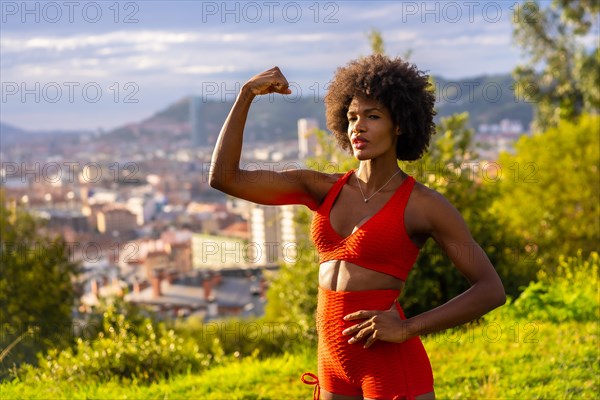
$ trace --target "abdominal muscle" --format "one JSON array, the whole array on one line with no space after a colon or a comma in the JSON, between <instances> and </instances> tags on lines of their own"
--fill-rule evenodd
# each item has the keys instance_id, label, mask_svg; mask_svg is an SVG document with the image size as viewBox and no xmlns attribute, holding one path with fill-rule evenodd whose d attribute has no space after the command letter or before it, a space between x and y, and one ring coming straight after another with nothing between
<instances>
[{"instance_id":1,"label":"abdominal muscle","mask_svg":"<svg viewBox=\"0 0 600 400\"><path fill-rule=\"evenodd\" d=\"M349 262L341 260L331 260L320 264L319 275L319 286L326 289L336 291L353 291L376 290L392 289L402 291L404 286L404 281L390 275L371 270Z\"/></svg>"}]
</instances>

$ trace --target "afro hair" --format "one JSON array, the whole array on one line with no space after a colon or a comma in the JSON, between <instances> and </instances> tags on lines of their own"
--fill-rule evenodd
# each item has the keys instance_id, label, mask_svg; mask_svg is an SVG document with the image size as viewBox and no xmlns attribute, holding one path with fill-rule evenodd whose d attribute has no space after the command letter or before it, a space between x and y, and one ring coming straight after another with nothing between
<instances>
[{"instance_id":1,"label":"afro hair","mask_svg":"<svg viewBox=\"0 0 600 400\"><path fill-rule=\"evenodd\" d=\"M350 61L346 66L338 68L329 86L325 99L327 127L334 135L338 144L344 149L351 152L351 146L347 132L348 126L347 112L350 104L354 97L370 99L376 101L388 109L392 117L394 125L399 126L401 134L398 138L396 152L398 160L410 161L419 159L428 148L431 136L435 133L434 114L435 95L428 76L414 65L400 59L376 54Z\"/></svg>"}]
</instances>

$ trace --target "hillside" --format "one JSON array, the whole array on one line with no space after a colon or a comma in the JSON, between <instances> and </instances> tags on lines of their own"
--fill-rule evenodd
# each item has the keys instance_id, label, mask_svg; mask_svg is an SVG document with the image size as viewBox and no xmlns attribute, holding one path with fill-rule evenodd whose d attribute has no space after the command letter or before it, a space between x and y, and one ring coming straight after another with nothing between
<instances>
[{"instance_id":1,"label":"hillside","mask_svg":"<svg viewBox=\"0 0 600 400\"><path fill-rule=\"evenodd\" d=\"M436 92L438 100L437 106L438 116L446 116L459 112L467 111L470 116L470 125L475 128L481 124L497 123L504 119L518 120L526 129L530 124L533 118L533 109L530 103L525 102L514 93L514 80L509 73L504 75L480 76L461 80L451 81L440 78L435 78L437 88Z\"/></svg>"}]
</instances>

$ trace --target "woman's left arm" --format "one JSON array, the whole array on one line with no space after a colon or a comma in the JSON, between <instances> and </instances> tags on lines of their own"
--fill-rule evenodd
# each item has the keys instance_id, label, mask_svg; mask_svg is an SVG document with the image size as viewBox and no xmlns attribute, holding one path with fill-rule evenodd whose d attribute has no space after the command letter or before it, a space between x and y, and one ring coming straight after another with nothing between
<instances>
[{"instance_id":1,"label":"woman's left arm","mask_svg":"<svg viewBox=\"0 0 600 400\"><path fill-rule=\"evenodd\" d=\"M464 220L458 211L441 194L427 189L427 193L419 198L419 213L426 231L439 245L449 257L457 269L464 275L471 285L469 289L440 306L406 320L401 320L393 305L388 311L362 310L346 315L345 320L363 320L352 327L344 330L343 334L350 336L350 344L365 340L364 346L369 347L377 340L396 342L402 342L412 337L444 330L471 321L504 304L506 300L505 292L501 280L484 251L472 237Z\"/></svg>"},{"instance_id":2,"label":"woman's left arm","mask_svg":"<svg viewBox=\"0 0 600 400\"><path fill-rule=\"evenodd\" d=\"M422 206L427 210L424 214L430 229L430 235L449 257L455 266L472 285L469 289L440 306L411 318L405 322L408 336L415 336L434 332L450 328L471 321L504 304L506 297L503 285L497 273L486 254L480 246L472 237L464 220L458 211L441 195L436 192L430 193Z\"/></svg>"}]
</instances>

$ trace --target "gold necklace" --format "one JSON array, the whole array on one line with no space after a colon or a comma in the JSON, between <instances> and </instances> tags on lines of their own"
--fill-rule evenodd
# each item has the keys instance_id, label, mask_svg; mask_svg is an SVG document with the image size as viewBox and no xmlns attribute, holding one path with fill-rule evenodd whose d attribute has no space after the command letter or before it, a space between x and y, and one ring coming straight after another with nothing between
<instances>
[{"instance_id":1,"label":"gold necklace","mask_svg":"<svg viewBox=\"0 0 600 400\"><path fill-rule=\"evenodd\" d=\"M401 170L399 170L391 176L386 183L382 186L370 196L366 198L363 192L360 184L360 180L359 180L357 175L355 173L355 175L359 189L363 198L365 203L366 203L374 196L384 188L395 176L401 172Z\"/></svg>"}]
</instances>

